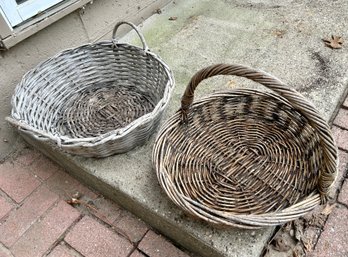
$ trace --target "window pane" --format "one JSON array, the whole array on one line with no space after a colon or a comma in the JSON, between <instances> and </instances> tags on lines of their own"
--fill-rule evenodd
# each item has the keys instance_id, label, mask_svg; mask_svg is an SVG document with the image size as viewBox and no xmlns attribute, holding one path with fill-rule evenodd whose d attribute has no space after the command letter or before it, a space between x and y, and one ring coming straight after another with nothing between
<instances>
[{"instance_id":1,"label":"window pane","mask_svg":"<svg viewBox=\"0 0 348 257\"><path fill-rule=\"evenodd\" d=\"M19 14L22 18L24 21L38 14L55 5L64 0L25 0L24 3L26 4L22 4L18 5L17 10Z\"/></svg>"}]
</instances>

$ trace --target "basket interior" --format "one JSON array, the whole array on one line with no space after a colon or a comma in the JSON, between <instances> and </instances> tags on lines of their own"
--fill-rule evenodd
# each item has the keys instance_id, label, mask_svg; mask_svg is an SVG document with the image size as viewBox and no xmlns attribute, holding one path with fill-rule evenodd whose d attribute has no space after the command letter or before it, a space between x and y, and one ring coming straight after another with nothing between
<instances>
[{"instance_id":1,"label":"basket interior","mask_svg":"<svg viewBox=\"0 0 348 257\"><path fill-rule=\"evenodd\" d=\"M135 86L125 86L116 82L110 83L103 83L94 85L81 92L78 97L74 97L67 102L66 106L63 107L64 111L61 121L61 134L68 135L72 138L78 138L91 137L101 135L113 130L124 127L144 115L152 111L155 107L158 99L147 92L140 92Z\"/></svg>"},{"instance_id":2,"label":"basket interior","mask_svg":"<svg viewBox=\"0 0 348 257\"><path fill-rule=\"evenodd\" d=\"M86 45L73 49L67 50L47 60L28 73L17 88L14 101L15 118L25 121L31 126L49 133L70 138L80 138L97 136L126 126L147 113L151 113L163 97L170 79L163 64L153 55L144 53L142 49L126 44L121 44L116 47L110 42L102 42L92 45Z\"/></svg>"},{"instance_id":3,"label":"basket interior","mask_svg":"<svg viewBox=\"0 0 348 257\"><path fill-rule=\"evenodd\" d=\"M160 164L160 172L166 173L165 177L171 178L161 180L164 188L172 199L180 205L184 196L210 209L235 214L256 214L267 213L283 209L297 202L316 190L322 154L318 136L307 120L283 99L270 93L264 93L252 90L238 90L232 93L220 93L196 102L191 106L188 125L180 124L180 115L176 115L159 139L161 147L160 152L156 157Z\"/></svg>"}]
</instances>

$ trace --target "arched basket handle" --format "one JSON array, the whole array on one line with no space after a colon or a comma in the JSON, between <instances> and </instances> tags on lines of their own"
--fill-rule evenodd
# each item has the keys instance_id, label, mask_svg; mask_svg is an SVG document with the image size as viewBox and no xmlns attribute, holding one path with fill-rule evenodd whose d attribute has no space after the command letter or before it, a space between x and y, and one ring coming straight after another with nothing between
<instances>
[{"instance_id":1,"label":"arched basket handle","mask_svg":"<svg viewBox=\"0 0 348 257\"><path fill-rule=\"evenodd\" d=\"M337 172L337 149L330 129L328 124L320 115L313 105L309 102L299 93L294 89L290 87L271 75L263 71L254 69L240 65L216 64L202 69L195 74L191 79L185 91L181 101L181 111L182 121L187 124L188 120L188 113L194 98L194 92L199 83L205 79L218 75L233 75L247 78L259 83L272 90L286 99L291 103L294 108L307 118L310 124L318 133L323 151L323 167L320 171L318 184L318 188L321 198L321 202L324 203L327 201L329 190L335 179Z\"/></svg>"},{"instance_id":2,"label":"arched basket handle","mask_svg":"<svg viewBox=\"0 0 348 257\"><path fill-rule=\"evenodd\" d=\"M130 22L125 21L121 21L116 24L113 30L112 39L116 45L118 42L118 40L116 38L116 33L118 29L121 25L126 24L130 26L135 30L139 37L141 41L143 48L143 49L146 53L149 49L146 42L144 37L134 24Z\"/></svg>"}]
</instances>

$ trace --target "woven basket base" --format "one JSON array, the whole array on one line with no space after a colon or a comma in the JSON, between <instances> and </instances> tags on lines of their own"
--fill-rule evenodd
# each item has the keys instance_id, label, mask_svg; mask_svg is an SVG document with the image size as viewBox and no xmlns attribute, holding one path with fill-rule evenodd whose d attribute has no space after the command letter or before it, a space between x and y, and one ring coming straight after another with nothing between
<instances>
[{"instance_id":1,"label":"woven basket base","mask_svg":"<svg viewBox=\"0 0 348 257\"><path fill-rule=\"evenodd\" d=\"M162 145L160 152L163 159L161 166L168 176L168 180L164 178L162 187L173 197L181 196L174 201L179 205L183 198L190 199L199 204L213 210L237 214L255 214L266 213L283 209L297 202L316 190L319 168L321 164L321 151L318 137L308 121L283 100L269 93L259 93L254 91L240 90L239 93L215 95L197 102L191 106L188 125L180 124L180 116L176 114L165 131L165 136L160 137L158 144Z\"/></svg>"},{"instance_id":2,"label":"woven basket base","mask_svg":"<svg viewBox=\"0 0 348 257\"><path fill-rule=\"evenodd\" d=\"M127 126L131 122L144 115L151 112L154 108L156 103L152 96L140 91L134 86L126 86L115 83L111 83L107 84L103 83L86 88L70 101L66 105L65 111L62 117L62 134L67 135L73 138L79 138L99 136L113 130Z\"/></svg>"}]
</instances>

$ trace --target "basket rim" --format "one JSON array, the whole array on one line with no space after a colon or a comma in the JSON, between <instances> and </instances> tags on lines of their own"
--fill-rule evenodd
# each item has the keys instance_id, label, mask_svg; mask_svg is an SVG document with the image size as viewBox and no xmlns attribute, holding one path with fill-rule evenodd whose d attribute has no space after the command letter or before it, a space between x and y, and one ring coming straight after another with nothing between
<instances>
[{"instance_id":1,"label":"basket rim","mask_svg":"<svg viewBox=\"0 0 348 257\"><path fill-rule=\"evenodd\" d=\"M249 214L227 213L222 211L211 209L204 205L199 203L192 199L183 195L176 190L175 186L172 187L175 192L169 191L163 187L162 182L159 183L173 203L186 212L193 214L202 219L211 223L236 227L250 229L256 229L268 226L280 225L300 217L312 210L320 204L320 194L314 191L301 200L292 205L282 210L256 214ZM159 182L163 180L171 182L168 174L164 173L158 175ZM177 198L174 199L170 196L174 194ZM179 199L183 205L177 204ZM218 216L211 216L212 213Z\"/></svg>"},{"instance_id":2,"label":"basket rim","mask_svg":"<svg viewBox=\"0 0 348 257\"><path fill-rule=\"evenodd\" d=\"M163 170L167 170L163 166L163 158L161 158L160 153L164 147L163 140L165 140L167 133L181 122L181 113L179 109L168 119L165 122L158 133L152 155L152 160L160 186L166 193L173 203L182 209L186 212L193 214L202 219L211 223L236 227L247 229L257 229L262 227L279 225L293 220L305 214L313 209L320 204L320 195L316 189L306 196L295 203L283 209L275 211L251 214L226 213L226 211L222 211L211 209L182 194L177 190L175 185L170 178L168 173ZM277 96L277 99L292 107L290 103L284 97L276 95L272 92L266 92L254 89L247 89L237 88L235 89L218 91L202 97L194 101L192 107L199 106L209 101L212 101L218 97L223 97L231 95L235 96L235 93L255 93L273 97ZM169 184L171 185L170 189L166 188ZM217 216L211 216L212 212ZM157 144L160 147L156 148Z\"/></svg>"},{"instance_id":3,"label":"basket rim","mask_svg":"<svg viewBox=\"0 0 348 257\"><path fill-rule=\"evenodd\" d=\"M200 70L192 77L186 89L181 101L181 108L165 121L157 135L152 154L152 163L154 168L160 185L170 199L179 207L192 215L214 224L218 224L250 229L278 225L295 219L307 213L327 200L328 192L333 185L337 177L337 169L338 165L337 154L337 147L331 131L326 121L321 117L319 112L311 102L293 88L288 86L272 75L261 70L237 64L215 64ZM317 187L294 203L283 209L266 212L246 214L244 213L228 213L224 211L215 210L181 194L172 180L170 173L164 165L167 162L176 163L176 158L170 158L166 161L165 154L170 146L170 142L166 141L167 136L181 124L181 127L187 125L190 111L195 106L203 105L208 102L222 96L236 96L240 92L257 92L269 96L276 96L276 98L297 111L302 116L307 119L310 125L319 136L321 146L324 152L322 156L326 160L319 168ZM235 88L218 92L210 93L201 98L194 100L194 92L199 83L203 80L218 75L231 75L245 77L254 81L272 90L272 93L253 89ZM185 133L184 130L179 133Z\"/></svg>"},{"instance_id":4,"label":"basket rim","mask_svg":"<svg viewBox=\"0 0 348 257\"><path fill-rule=\"evenodd\" d=\"M122 138L133 131L145 122L153 120L155 116L159 115L163 109L167 106L172 92L175 86L175 79L172 71L166 63L162 60L160 56L154 53L149 49L144 49L138 46L126 43L119 43L112 39L113 40L104 40L102 41L83 44L77 47L68 48L63 50L41 62L24 74L20 82L16 85L14 94L12 95L11 102L12 109L11 110L11 117L7 117L6 120L18 127L19 131L29 134L34 133L34 136L43 140L51 140L57 143L59 147L65 147L67 148L79 146L88 147L93 147L104 144L105 142ZM163 67L168 78L162 98L158 102L152 111L134 120L125 126L94 137L78 138L73 138L66 136L54 134L53 133L36 128L29 124L27 122L20 118L16 106L16 100L18 93L26 79L33 74L44 68L46 64L54 60L67 53L72 52L85 47L92 46L98 46L101 45L108 45L118 47L130 47L145 53L148 56L157 60Z\"/></svg>"}]
</instances>

